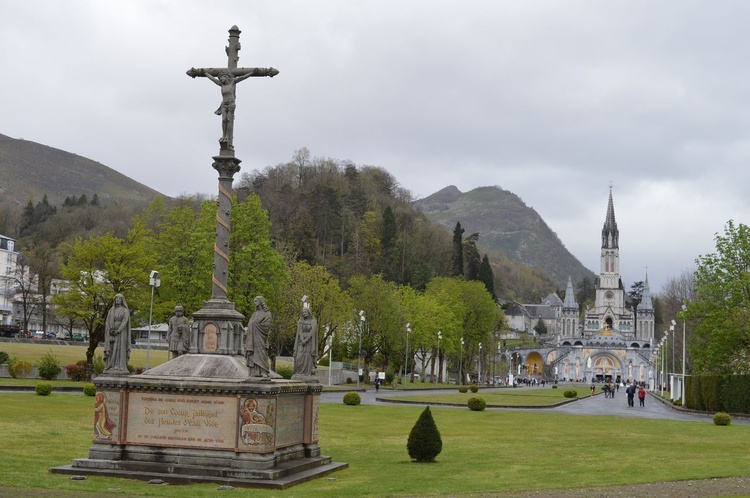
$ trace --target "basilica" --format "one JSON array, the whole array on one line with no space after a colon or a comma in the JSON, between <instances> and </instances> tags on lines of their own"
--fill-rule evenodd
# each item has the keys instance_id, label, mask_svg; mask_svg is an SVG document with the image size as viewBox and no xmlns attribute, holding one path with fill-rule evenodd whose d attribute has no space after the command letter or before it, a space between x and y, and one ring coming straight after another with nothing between
<instances>
[{"instance_id":1,"label":"basilica","mask_svg":"<svg viewBox=\"0 0 750 498\"><path fill-rule=\"evenodd\" d=\"M513 303L506 312L511 328L520 331L529 332L540 319L548 330L539 346L512 348L502 352L512 375L527 378L589 382L634 382L652 383L651 348L654 341L654 311L647 275L640 302L635 308L630 302L620 276L619 237L611 189L601 239L600 268L594 306L582 311L575 298L573 283L569 277L563 300L553 293L539 304L529 305Z\"/></svg>"}]
</instances>

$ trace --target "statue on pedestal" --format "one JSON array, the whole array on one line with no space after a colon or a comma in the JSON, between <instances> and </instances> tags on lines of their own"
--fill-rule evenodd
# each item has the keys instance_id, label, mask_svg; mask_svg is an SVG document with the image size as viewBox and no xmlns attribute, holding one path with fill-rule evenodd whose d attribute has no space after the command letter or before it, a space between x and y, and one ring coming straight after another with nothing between
<instances>
[{"instance_id":1,"label":"statue on pedestal","mask_svg":"<svg viewBox=\"0 0 750 498\"><path fill-rule=\"evenodd\" d=\"M317 348L317 340L318 328L317 321L312 314L306 302L299 319L293 354L294 358L294 370L293 377L309 377L315 375L318 355Z\"/></svg>"},{"instance_id":2,"label":"statue on pedestal","mask_svg":"<svg viewBox=\"0 0 750 498\"><path fill-rule=\"evenodd\" d=\"M127 363L129 359L131 343L130 312L123 295L118 293L115 296L113 305L106 316L104 350L105 368L103 374L128 375Z\"/></svg>"},{"instance_id":3,"label":"statue on pedestal","mask_svg":"<svg viewBox=\"0 0 750 498\"><path fill-rule=\"evenodd\" d=\"M247 328L246 351L246 361L252 377L270 377L270 368L269 359L267 351L267 344L271 323L271 314L266 305L265 300L262 296L257 296L254 300L256 310L251 317Z\"/></svg>"},{"instance_id":4,"label":"statue on pedestal","mask_svg":"<svg viewBox=\"0 0 750 498\"><path fill-rule=\"evenodd\" d=\"M187 352L189 348L189 335L190 327L188 318L184 316L184 308L178 304L175 308L175 315L169 319L167 337L169 350L173 359Z\"/></svg>"}]
</instances>

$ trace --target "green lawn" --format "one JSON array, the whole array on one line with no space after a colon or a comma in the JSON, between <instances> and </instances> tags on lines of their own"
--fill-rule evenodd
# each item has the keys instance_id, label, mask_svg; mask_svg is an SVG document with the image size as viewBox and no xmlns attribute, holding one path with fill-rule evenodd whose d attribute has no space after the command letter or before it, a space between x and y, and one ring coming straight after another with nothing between
<instances>
[{"instance_id":1,"label":"green lawn","mask_svg":"<svg viewBox=\"0 0 750 498\"><path fill-rule=\"evenodd\" d=\"M381 399L397 401L409 401L421 403L446 404L456 404L465 405L470 397L482 397L487 402L487 406L504 407L539 406L551 406L571 400L562 396L566 389L531 388L525 389L504 389L489 391L481 389L476 393L459 393L457 389L449 391L445 390L423 395L380 396ZM578 397L589 395L589 390L582 391L577 389Z\"/></svg>"},{"instance_id":2,"label":"green lawn","mask_svg":"<svg viewBox=\"0 0 750 498\"><path fill-rule=\"evenodd\" d=\"M78 360L85 360L88 343L73 343L66 345L47 343L41 341L32 343L22 343L0 342L0 351L4 351L13 357L35 364L41 357L50 352L57 358L61 365L75 364ZM136 367L143 367L146 363L146 357L148 352L150 368L156 366L167 361L167 350L148 349L131 349L130 364ZM103 355L103 348L100 347L96 349L95 355Z\"/></svg>"},{"instance_id":3,"label":"green lawn","mask_svg":"<svg viewBox=\"0 0 750 498\"><path fill-rule=\"evenodd\" d=\"M535 490L544 496L545 490L713 477L747 475L750 468L749 426L732 425L722 428L706 422L684 422L598 416L578 416L539 412L487 411L479 412L433 407L432 412L442 436L443 450L434 464L412 464L406 451L406 438L423 408L412 406L322 404L320 415L320 442L323 453L350 464L349 469L282 491L252 490L252 496L308 497L313 496L452 496ZM217 485L155 486L132 480L91 477L84 481L70 481L69 476L48 474L48 468L71 463L74 458L86 457L91 444L94 398L53 393L46 398L30 394L0 394L0 466L3 476L0 494L23 496L38 493L30 488L50 489L48 497L67 489L79 497L115 494L161 496L217 496ZM228 494L246 494L239 490Z\"/></svg>"}]
</instances>

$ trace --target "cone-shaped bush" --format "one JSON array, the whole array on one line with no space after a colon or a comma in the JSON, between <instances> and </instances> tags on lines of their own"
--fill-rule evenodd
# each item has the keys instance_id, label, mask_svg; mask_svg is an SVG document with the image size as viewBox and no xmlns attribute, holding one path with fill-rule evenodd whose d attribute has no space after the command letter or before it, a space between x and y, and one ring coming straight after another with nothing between
<instances>
[{"instance_id":1,"label":"cone-shaped bush","mask_svg":"<svg viewBox=\"0 0 750 498\"><path fill-rule=\"evenodd\" d=\"M421 414L419 418L409 434L407 445L408 452L410 457L418 462L433 462L442 449L442 442L441 437L428 405Z\"/></svg>"}]
</instances>

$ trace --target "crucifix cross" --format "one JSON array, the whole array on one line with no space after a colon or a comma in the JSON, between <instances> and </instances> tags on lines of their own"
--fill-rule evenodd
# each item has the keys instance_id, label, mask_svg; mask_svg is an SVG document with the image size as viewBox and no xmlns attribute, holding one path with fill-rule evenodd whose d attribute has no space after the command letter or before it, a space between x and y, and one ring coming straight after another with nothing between
<instances>
[{"instance_id":1,"label":"crucifix cross","mask_svg":"<svg viewBox=\"0 0 750 498\"><path fill-rule=\"evenodd\" d=\"M239 57L238 53L240 49L239 37L240 31L236 25L229 29L229 45L225 48L228 58L227 68L192 68L187 71L187 75L193 77L206 77L221 88L222 101L215 114L222 116L222 136L220 140L220 155L234 155L233 138L234 113L236 106L236 84L250 77L261 77L265 76L272 77L280 72L274 68L237 68Z\"/></svg>"}]
</instances>

